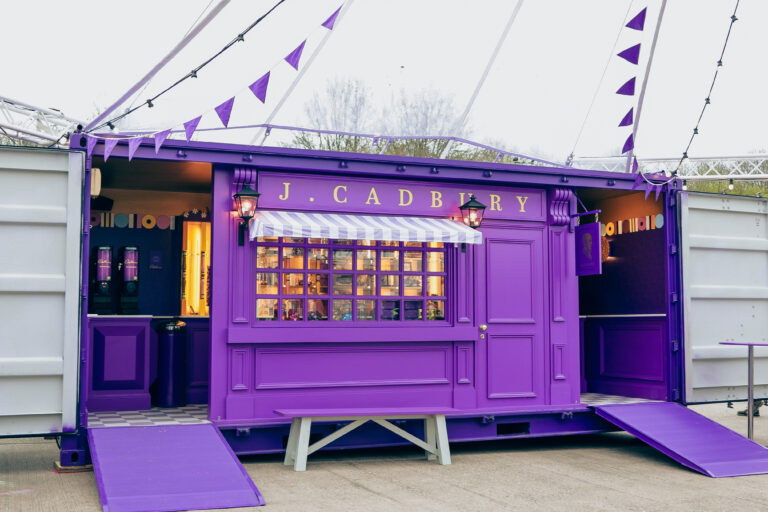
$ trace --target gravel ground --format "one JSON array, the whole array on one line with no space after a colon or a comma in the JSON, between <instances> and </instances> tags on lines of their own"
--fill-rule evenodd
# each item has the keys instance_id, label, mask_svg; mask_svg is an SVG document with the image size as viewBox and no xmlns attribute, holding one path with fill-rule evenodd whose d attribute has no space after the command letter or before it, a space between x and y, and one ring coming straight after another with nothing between
<instances>
[{"instance_id":1,"label":"gravel ground","mask_svg":"<svg viewBox=\"0 0 768 512\"><path fill-rule=\"evenodd\" d=\"M437 511L488 511L507 510L544 511L689 511L768 510L768 475L713 479L688 470L624 432L597 435L459 444L452 445L452 466L426 463L417 449L375 450L321 453L310 458L307 472L297 473L282 464L282 458L277 456L248 457L241 459L267 501L267 511L381 511L406 510ZM53 441L32 438L0 440L0 511L100 511L101 507L93 473L57 474L51 466L59 453ZM697 411L741 433L746 434L746 419L723 404L692 407ZM764 445L768 444L768 417L760 417L755 420L755 440Z\"/></svg>"}]
</instances>

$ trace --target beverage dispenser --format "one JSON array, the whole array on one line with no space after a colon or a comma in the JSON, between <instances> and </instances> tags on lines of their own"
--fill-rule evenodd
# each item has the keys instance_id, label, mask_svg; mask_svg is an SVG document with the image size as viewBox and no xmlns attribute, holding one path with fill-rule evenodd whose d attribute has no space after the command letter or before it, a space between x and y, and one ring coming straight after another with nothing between
<instances>
[{"instance_id":1,"label":"beverage dispenser","mask_svg":"<svg viewBox=\"0 0 768 512\"><path fill-rule=\"evenodd\" d=\"M139 247L127 246L121 248L118 268L122 282L119 300L120 310L121 314L139 314L138 301L138 295L139 279L138 275L139 257Z\"/></svg>"},{"instance_id":2,"label":"beverage dispenser","mask_svg":"<svg viewBox=\"0 0 768 512\"><path fill-rule=\"evenodd\" d=\"M92 259L93 277L92 282L91 305L91 312L97 314L113 314L112 299L113 284L112 281L112 246L99 246L93 248Z\"/></svg>"}]
</instances>

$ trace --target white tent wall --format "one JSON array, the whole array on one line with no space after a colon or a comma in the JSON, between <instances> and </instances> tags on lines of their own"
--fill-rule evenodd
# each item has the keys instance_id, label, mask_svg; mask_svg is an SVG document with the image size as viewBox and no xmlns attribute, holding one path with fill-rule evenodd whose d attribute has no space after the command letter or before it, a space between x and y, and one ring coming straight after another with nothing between
<instances>
[{"instance_id":1,"label":"white tent wall","mask_svg":"<svg viewBox=\"0 0 768 512\"><path fill-rule=\"evenodd\" d=\"M507 149L562 162L570 155L586 116L584 128L575 151L577 157L615 155L631 130L616 125L637 99L614 94L629 77L636 76L638 93L661 0L530 1L525 2L469 115L464 133L420 133L424 135L459 135ZM312 126L304 106L332 80L359 80L368 86L377 114L371 116L370 132L383 134L398 127L383 122L402 93L416 97L424 92L452 100L457 117L470 97L515 3L501 0L479 2L424 0L419 2L356 0L274 120L273 124L344 130L346 126ZM94 1L81 3L76 11L52 1L10 4L0 25L3 43L26 42L27 56L11 55L4 61L4 93L42 106L54 105L74 117L93 118L96 108L105 109L155 64L180 40L198 17L217 3L204 0L154 2L139 0L127 8L109 7ZM342 4L340 0L287 0L245 38L190 80L158 99L152 109L144 107L117 124L122 131L181 128L182 123L204 113L200 129L222 126L212 108L237 94L230 126L262 124L298 73L281 60L308 36L302 66L328 31L319 25ZM718 0L676 0L667 4L636 142L638 157L679 156L687 143L708 90L735 3ZM690 154L694 156L733 155L765 150L768 127L760 121L768 114L760 89L766 78L761 53L768 45L768 34L760 25L768 16L768 4L754 0L743 0L710 106ZM152 97L215 53L276 2L232 0L200 34L116 113ZM198 131L197 139L244 143L252 142L256 130ZM72 40L66 58L47 60L45 66L30 66L30 55ZM268 70L272 70L266 104L261 104L246 87ZM639 67L628 63L614 54L638 42L642 43ZM643 33L621 27L646 5L648 12ZM19 19L36 20L46 13L40 29L33 34L18 24ZM265 144L284 144L291 136L273 133Z\"/></svg>"}]
</instances>

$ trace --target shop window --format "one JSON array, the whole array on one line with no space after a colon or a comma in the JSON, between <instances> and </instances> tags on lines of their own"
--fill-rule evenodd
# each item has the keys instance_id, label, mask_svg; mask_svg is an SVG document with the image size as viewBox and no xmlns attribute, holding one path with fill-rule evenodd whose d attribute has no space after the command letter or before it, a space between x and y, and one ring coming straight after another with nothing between
<instances>
[{"instance_id":1,"label":"shop window","mask_svg":"<svg viewBox=\"0 0 768 512\"><path fill-rule=\"evenodd\" d=\"M356 322L362 325L379 322L383 324L446 321L446 250L443 243L336 240L316 238L257 238L255 251L256 281L256 321L261 322L329 322L333 323Z\"/></svg>"}]
</instances>

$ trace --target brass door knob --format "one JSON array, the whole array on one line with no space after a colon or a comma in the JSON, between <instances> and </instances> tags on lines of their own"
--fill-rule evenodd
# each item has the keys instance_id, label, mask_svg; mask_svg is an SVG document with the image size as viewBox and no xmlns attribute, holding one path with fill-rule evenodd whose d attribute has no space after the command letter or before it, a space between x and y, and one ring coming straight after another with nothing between
<instances>
[{"instance_id":1,"label":"brass door knob","mask_svg":"<svg viewBox=\"0 0 768 512\"><path fill-rule=\"evenodd\" d=\"M479 324L479 329L481 332L485 332L487 330L488 326L485 324L481 324L480 326Z\"/></svg>"}]
</instances>

